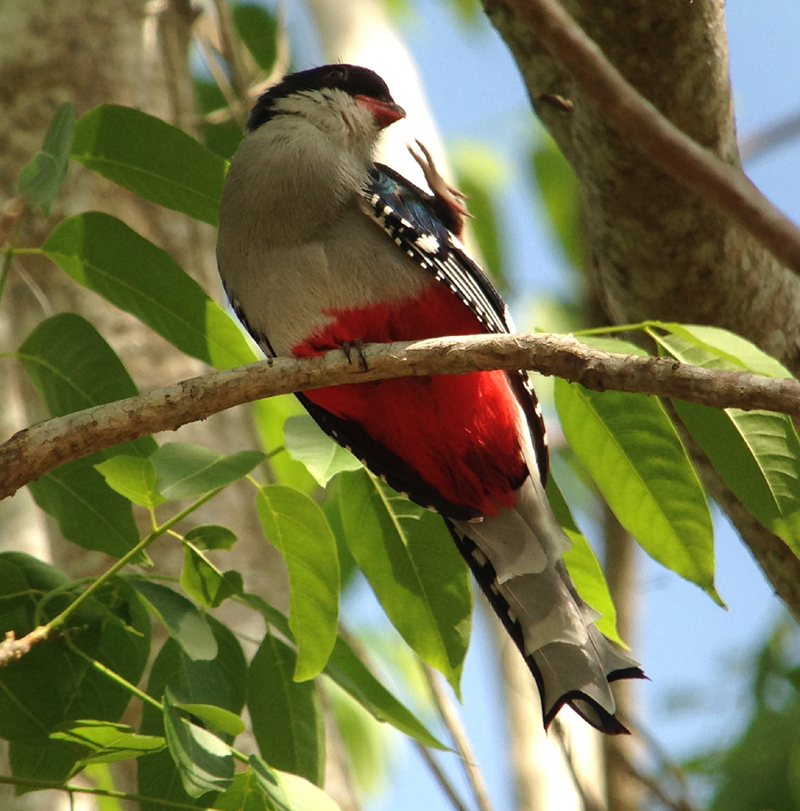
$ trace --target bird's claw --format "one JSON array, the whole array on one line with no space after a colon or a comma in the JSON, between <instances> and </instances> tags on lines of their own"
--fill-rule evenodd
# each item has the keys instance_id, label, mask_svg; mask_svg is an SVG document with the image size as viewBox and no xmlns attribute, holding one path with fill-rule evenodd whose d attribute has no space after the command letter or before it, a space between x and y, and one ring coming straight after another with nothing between
<instances>
[{"instance_id":1,"label":"bird's claw","mask_svg":"<svg viewBox=\"0 0 800 811\"><path fill-rule=\"evenodd\" d=\"M347 359L348 363L352 363L352 352L354 349L360 364L365 372L369 370L369 367L365 356L363 352L363 342L361 339L357 339L352 342L346 341L341 343L341 348Z\"/></svg>"}]
</instances>

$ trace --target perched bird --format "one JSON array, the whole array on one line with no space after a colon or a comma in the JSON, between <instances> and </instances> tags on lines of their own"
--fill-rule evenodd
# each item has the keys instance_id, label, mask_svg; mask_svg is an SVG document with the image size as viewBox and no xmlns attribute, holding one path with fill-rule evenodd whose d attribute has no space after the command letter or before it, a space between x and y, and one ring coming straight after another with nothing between
<instances>
[{"instance_id":1,"label":"perched bird","mask_svg":"<svg viewBox=\"0 0 800 811\"><path fill-rule=\"evenodd\" d=\"M268 355L315 356L337 348L360 355L361 343L513 331L507 307L460 240L466 212L457 192L441 178L424 146L416 155L431 191L425 192L388 167L374 162L373 153L383 129L405 116L381 78L368 68L336 63L292 74L260 96L249 117L248 133L231 162L221 201L217 258L224 286L235 313ZM570 545L543 492L548 466L545 432L538 404L526 374L491 371L452 376L413 377L316 389L297 395L320 427L401 493L444 516L463 557L528 664L538 684L546 727L565 703L600 731L613 734L627 731L616 716L610 681L644 676L635 663L613 647L594 626L598 615L578 595L560 556Z\"/></svg>"}]
</instances>

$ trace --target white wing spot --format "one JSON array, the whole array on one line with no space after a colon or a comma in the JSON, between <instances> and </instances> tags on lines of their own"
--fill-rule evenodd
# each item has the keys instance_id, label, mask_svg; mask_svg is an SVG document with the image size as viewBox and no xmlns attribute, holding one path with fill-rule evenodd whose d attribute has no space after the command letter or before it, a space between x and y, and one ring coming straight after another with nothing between
<instances>
[{"instance_id":1,"label":"white wing spot","mask_svg":"<svg viewBox=\"0 0 800 811\"><path fill-rule=\"evenodd\" d=\"M431 234L425 234L415 239L415 244L419 249L428 253L435 254L439 252L440 248L439 240Z\"/></svg>"}]
</instances>

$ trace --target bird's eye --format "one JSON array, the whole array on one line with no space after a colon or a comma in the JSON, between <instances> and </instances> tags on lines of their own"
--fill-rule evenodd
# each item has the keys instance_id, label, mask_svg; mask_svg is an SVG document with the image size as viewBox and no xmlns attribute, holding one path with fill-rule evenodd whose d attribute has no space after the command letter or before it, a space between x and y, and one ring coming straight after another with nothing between
<instances>
[{"instance_id":1,"label":"bird's eye","mask_svg":"<svg viewBox=\"0 0 800 811\"><path fill-rule=\"evenodd\" d=\"M337 67L329 72L326 77L327 82L330 84L336 84L345 80L347 75L345 68Z\"/></svg>"}]
</instances>

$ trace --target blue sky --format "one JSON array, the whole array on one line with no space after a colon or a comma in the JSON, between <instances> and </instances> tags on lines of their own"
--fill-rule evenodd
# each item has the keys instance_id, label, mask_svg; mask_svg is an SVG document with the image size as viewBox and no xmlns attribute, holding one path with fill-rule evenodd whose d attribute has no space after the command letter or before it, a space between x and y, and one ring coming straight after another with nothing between
<instances>
[{"instance_id":1,"label":"blue sky","mask_svg":"<svg viewBox=\"0 0 800 811\"><path fill-rule=\"evenodd\" d=\"M746 686L742 675L747 655L783 610L728 522L716 513L718 589L731 610L724 612L700 591L641 555L642 632L635 652L652 681L643 684L641 693L644 722L678 759L706 746L724 745L737 732L742 721ZM459 24L442 0L418 0L416 16L401 28L419 66L432 109L445 141L481 140L499 153L512 169L502 197L514 277L526 303L566 292L568 283L560 256L547 231L543 212L526 184L513 179L527 176L527 154L537 129L515 66L499 36L485 22L474 30ZM796 112L800 106L800 5L794 0L777 0L757 5L745 0L727 0L732 75L739 133L742 138ZM504 718L484 625L479 614L464 677L464 715L498 811L511 811L513 802L508 765L503 755ZM788 215L800 221L800 142L794 142L757 159L746 167L752 181ZM408 746L398 755L392 785L383 797L366 803L370 811L395 811L412 808L444 808L446 802ZM353 620L380 616L365 588L348 606ZM303 68L313 63L313 48L301 45L296 57ZM517 300L517 322L524 325L529 307ZM296 32L303 32L302 20L295 18Z\"/></svg>"}]
</instances>

